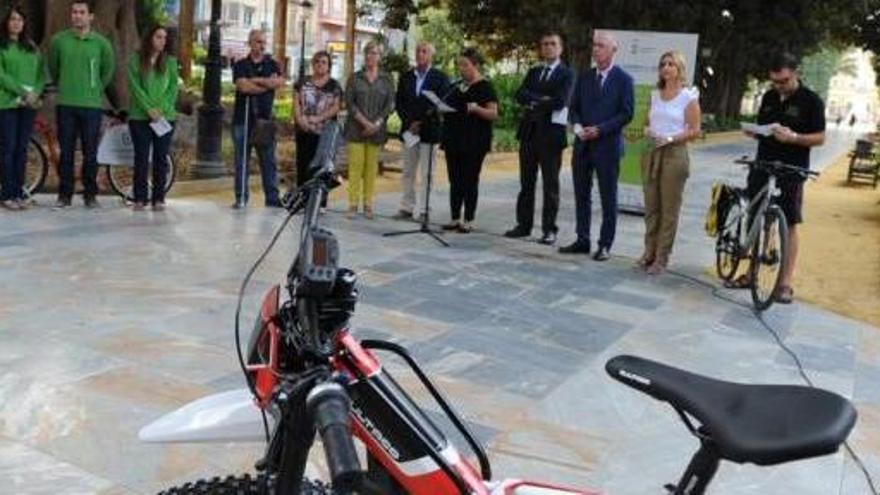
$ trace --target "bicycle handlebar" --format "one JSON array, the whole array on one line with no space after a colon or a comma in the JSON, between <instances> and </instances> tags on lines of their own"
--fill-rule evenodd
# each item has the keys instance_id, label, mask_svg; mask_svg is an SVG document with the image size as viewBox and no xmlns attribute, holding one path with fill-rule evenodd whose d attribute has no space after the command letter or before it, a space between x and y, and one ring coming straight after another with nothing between
<instances>
[{"instance_id":1,"label":"bicycle handlebar","mask_svg":"<svg viewBox=\"0 0 880 495\"><path fill-rule=\"evenodd\" d=\"M819 177L819 172L814 171L804 168L791 165L778 160L747 159L747 157L743 157L734 161L734 163L745 165L752 167L767 169L771 173L782 171L790 173L795 173L804 177Z\"/></svg>"},{"instance_id":2,"label":"bicycle handlebar","mask_svg":"<svg viewBox=\"0 0 880 495\"><path fill-rule=\"evenodd\" d=\"M340 384L333 381L328 381L315 386L307 396L306 406L321 437L333 486L336 493L350 493L360 486L362 473L357 453L353 441L349 420L351 405L348 394Z\"/></svg>"}]
</instances>

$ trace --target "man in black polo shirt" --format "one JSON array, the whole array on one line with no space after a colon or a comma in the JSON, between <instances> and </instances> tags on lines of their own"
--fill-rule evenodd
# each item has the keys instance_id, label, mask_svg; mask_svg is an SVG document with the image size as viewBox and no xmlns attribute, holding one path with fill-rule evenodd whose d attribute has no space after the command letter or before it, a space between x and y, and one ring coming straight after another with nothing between
<instances>
[{"instance_id":1,"label":"man in black polo shirt","mask_svg":"<svg viewBox=\"0 0 880 495\"><path fill-rule=\"evenodd\" d=\"M284 82L279 65L272 57L264 52L267 41L265 33L260 30L252 30L249 35L250 52L248 56L235 63L233 67L233 79L236 89L233 123L233 137L235 152L235 201L233 208L243 208L248 202L247 164L251 150L254 146L247 135L254 129L259 119L272 119L275 90L283 86ZM275 143L274 138L270 144L256 149L259 159L266 206L280 207L275 158Z\"/></svg>"},{"instance_id":2,"label":"man in black polo shirt","mask_svg":"<svg viewBox=\"0 0 880 495\"><path fill-rule=\"evenodd\" d=\"M759 140L757 158L763 160L777 160L792 165L809 169L810 148L824 144L826 125L824 103L816 93L803 85L798 76L798 60L790 53L783 53L773 59L768 73L773 87L763 96L758 116L758 124L778 124L771 136L762 137L747 133ZM783 267L778 290L773 299L780 303L790 303L793 297L792 280L798 249L798 224L802 223L803 181L799 176L782 176L776 181L782 193L779 202L787 221L789 228L786 262ZM757 194L766 183L768 178L765 172L752 170L748 177L749 195Z\"/></svg>"}]
</instances>

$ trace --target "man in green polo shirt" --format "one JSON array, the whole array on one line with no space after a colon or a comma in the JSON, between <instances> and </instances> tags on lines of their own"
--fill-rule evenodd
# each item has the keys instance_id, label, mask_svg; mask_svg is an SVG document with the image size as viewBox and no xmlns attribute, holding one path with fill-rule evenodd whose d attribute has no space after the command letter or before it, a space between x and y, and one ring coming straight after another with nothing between
<instances>
[{"instance_id":1,"label":"man in green polo shirt","mask_svg":"<svg viewBox=\"0 0 880 495\"><path fill-rule=\"evenodd\" d=\"M69 207L74 191L74 159L77 137L80 141L83 155L82 178L85 205L89 208L97 207L97 152L102 114L104 92L113 79L115 67L113 48L105 37L91 30L91 26L94 16L91 1L74 0L71 5L71 28L55 35L51 41L48 58L48 67L50 75L58 87L56 116L60 152L59 177L60 181L57 208Z\"/></svg>"}]
</instances>

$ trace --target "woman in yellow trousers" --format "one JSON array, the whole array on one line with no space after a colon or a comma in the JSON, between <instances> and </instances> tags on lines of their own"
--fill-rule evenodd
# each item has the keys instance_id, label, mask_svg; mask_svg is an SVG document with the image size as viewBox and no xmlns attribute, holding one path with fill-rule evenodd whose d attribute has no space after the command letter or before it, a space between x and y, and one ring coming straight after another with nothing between
<instances>
[{"instance_id":1,"label":"woman in yellow trousers","mask_svg":"<svg viewBox=\"0 0 880 495\"><path fill-rule=\"evenodd\" d=\"M393 80L389 74L379 69L380 53L379 46L374 42L368 42L364 49L365 62L363 69L352 74L347 83L345 92L348 111L345 135L348 145L348 210L350 218L356 216L362 202L364 216L369 219L374 218L375 181L378 174L378 165L379 151L387 139L386 121L394 108L395 89Z\"/></svg>"}]
</instances>

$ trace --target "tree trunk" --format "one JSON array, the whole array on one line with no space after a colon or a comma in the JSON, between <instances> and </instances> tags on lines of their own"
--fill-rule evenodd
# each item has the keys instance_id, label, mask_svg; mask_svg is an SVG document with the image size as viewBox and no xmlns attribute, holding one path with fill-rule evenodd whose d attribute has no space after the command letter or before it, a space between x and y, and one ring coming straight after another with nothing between
<instances>
[{"instance_id":1,"label":"tree trunk","mask_svg":"<svg viewBox=\"0 0 880 495\"><path fill-rule=\"evenodd\" d=\"M346 47L344 69L343 77L345 82L353 74L354 70L355 47L356 41L356 32L357 10L356 0L347 0L346 13Z\"/></svg>"},{"instance_id":2,"label":"tree trunk","mask_svg":"<svg viewBox=\"0 0 880 495\"><path fill-rule=\"evenodd\" d=\"M178 56L180 67L180 74L184 81L190 82L192 75L193 49L194 34L195 0L182 0L180 6L180 11L178 19Z\"/></svg>"},{"instance_id":3,"label":"tree trunk","mask_svg":"<svg viewBox=\"0 0 880 495\"><path fill-rule=\"evenodd\" d=\"M287 75L288 63L286 50L288 35L288 12L289 0L276 0L274 10L273 45L273 56L278 63L282 65L282 73Z\"/></svg>"},{"instance_id":4,"label":"tree trunk","mask_svg":"<svg viewBox=\"0 0 880 495\"><path fill-rule=\"evenodd\" d=\"M112 1L95 2L93 29L108 38L115 51L117 67L113 85L119 98L118 105L127 105L128 99L128 92L123 68L129 56L137 50L139 43L135 16L136 0L118 0ZM44 7L44 35L41 42L41 47L46 50L53 35L58 32L68 28L70 24L70 0L42 0Z\"/></svg>"}]
</instances>

